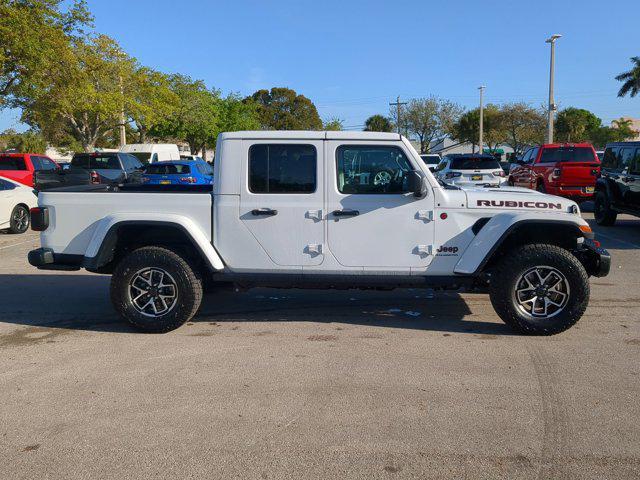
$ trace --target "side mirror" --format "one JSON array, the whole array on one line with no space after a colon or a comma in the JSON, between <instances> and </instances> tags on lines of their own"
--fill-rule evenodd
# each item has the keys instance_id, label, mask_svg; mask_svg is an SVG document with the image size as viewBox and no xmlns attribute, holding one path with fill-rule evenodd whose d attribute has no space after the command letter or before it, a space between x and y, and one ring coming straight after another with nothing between
<instances>
[{"instance_id":1,"label":"side mirror","mask_svg":"<svg viewBox=\"0 0 640 480\"><path fill-rule=\"evenodd\" d=\"M422 198L426 197L428 191L426 178L422 176L419 172L415 171L408 172L408 184L409 188L413 193L416 198Z\"/></svg>"}]
</instances>

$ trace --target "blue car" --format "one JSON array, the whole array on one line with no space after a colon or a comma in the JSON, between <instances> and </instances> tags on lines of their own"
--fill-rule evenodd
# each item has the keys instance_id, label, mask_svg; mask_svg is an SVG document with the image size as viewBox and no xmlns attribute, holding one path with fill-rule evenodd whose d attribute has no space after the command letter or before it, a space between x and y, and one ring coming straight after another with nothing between
<instances>
[{"instance_id":1,"label":"blue car","mask_svg":"<svg viewBox=\"0 0 640 480\"><path fill-rule=\"evenodd\" d=\"M152 163L145 166L142 173L142 183L149 185L211 185L213 182L213 171L210 165L206 162L202 160L190 161L185 160L181 161L164 161Z\"/></svg>"}]
</instances>

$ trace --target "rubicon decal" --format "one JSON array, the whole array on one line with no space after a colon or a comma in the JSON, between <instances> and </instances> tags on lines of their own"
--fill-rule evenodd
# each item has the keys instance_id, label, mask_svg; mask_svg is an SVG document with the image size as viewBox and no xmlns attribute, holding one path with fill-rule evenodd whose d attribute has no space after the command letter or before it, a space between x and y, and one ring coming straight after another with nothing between
<instances>
[{"instance_id":1,"label":"rubicon decal","mask_svg":"<svg viewBox=\"0 0 640 480\"><path fill-rule=\"evenodd\" d=\"M541 209L555 209L562 210L562 203L553 203L537 201L538 202L530 201L522 201L502 200L498 201L494 200L477 200L477 206L482 207L522 208Z\"/></svg>"}]
</instances>

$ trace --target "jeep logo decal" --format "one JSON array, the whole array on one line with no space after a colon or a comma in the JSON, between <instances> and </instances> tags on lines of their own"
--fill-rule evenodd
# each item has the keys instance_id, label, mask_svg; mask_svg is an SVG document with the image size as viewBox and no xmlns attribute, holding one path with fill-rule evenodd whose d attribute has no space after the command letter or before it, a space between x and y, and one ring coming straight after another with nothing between
<instances>
[{"instance_id":1,"label":"jeep logo decal","mask_svg":"<svg viewBox=\"0 0 640 480\"><path fill-rule=\"evenodd\" d=\"M555 209L562 210L562 206L561 203L536 202L532 201L523 201L502 200L498 201L492 200L477 200L477 206L490 207L522 208L543 209Z\"/></svg>"},{"instance_id":2,"label":"jeep logo decal","mask_svg":"<svg viewBox=\"0 0 640 480\"><path fill-rule=\"evenodd\" d=\"M452 253L457 253L459 249L457 246L441 246L437 249L437 253L443 253L441 252Z\"/></svg>"}]
</instances>

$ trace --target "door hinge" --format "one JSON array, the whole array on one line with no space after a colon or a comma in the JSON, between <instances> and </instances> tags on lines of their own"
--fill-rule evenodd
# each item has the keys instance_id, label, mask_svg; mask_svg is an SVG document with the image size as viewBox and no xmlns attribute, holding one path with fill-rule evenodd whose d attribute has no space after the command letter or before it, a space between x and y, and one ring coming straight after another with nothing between
<instances>
[{"instance_id":1,"label":"door hinge","mask_svg":"<svg viewBox=\"0 0 640 480\"><path fill-rule=\"evenodd\" d=\"M305 247L305 253L306 253L312 256L318 255L322 254L322 244L310 244Z\"/></svg>"},{"instance_id":2,"label":"door hinge","mask_svg":"<svg viewBox=\"0 0 640 480\"><path fill-rule=\"evenodd\" d=\"M308 210L305 215L306 218L318 221L322 220L323 212L321 209L319 210Z\"/></svg>"},{"instance_id":3,"label":"door hinge","mask_svg":"<svg viewBox=\"0 0 640 480\"><path fill-rule=\"evenodd\" d=\"M423 221L428 222L433 221L433 211L421 210L419 210L416 215L416 218Z\"/></svg>"},{"instance_id":4,"label":"door hinge","mask_svg":"<svg viewBox=\"0 0 640 480\"><path fill-rule=\"evenodd\" d=\"M432 255L432 245L417 245L417 246L414 250L414 252L418 255L424 256L428 256Z\"/></svg>"}]
</instances>

